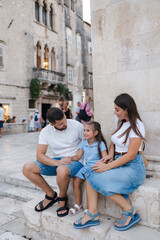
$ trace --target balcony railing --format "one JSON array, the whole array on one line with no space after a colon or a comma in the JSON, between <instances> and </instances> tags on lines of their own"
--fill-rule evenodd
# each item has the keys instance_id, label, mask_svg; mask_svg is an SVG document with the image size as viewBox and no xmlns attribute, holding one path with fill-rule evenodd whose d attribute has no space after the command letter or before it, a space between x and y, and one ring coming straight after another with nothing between
<instances>
[{"instance_id":1,"label":"balcony railing","mask_svg":"<svg viewBox=\"0 0 160 240\"><path fill-rule=\"evenodd\" d=\"M65 74L63 73L53 71L44 69L42 68L33 68L33 78L37 78L41 81L48 83L55 84L60 83L64 83L64 80Z\"/></svg>"}]
</instances>

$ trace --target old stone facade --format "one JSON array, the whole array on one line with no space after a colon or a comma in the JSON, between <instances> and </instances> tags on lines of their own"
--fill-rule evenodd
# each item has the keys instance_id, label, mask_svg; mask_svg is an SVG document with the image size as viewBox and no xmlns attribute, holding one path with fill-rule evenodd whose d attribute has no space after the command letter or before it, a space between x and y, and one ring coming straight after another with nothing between
<instances>
[{"instance_id":1,"label":"old stone facade","mask_svg":"<svg viewBox=\"0 0 160 240\"><path fill-rule=\"evenodd\" d=\"M110 135L113 131L116 125L116 118L113 113L114 109L113 101L118 94L126 92L133 96L136 101L140 115L145 125L146 133L146 144L145 153L149 161L148 171L156 176L160 174L160 118L160 99L159 95L160 91L159 79L160 75L160 43L159 39L160 31L159 17L160 11L160 1L156 0L151 1L147 0L138 1L120 0L113 1L91 0L92 28L93 62L93 70L95 114L96 119L101 122L109 143L110 141Z\"/></svg>"},{"instance_id":2,"label":"old stone facade","mask_svg":"<svg viewBox=\"0 0 160 240\"><path fill-rule=\"evenodd\" d=\"M56 84L60 83L66 86L70 91L71 100L70 104L73 110L76 105L77 101L82 101L84 96L92 95L93 85L87 85L91 78L92 72L92 67L88 60L92 56L87 47L89 41L91 42L89 23L86 30L86 24L83 20L82 11L82 0L73 1L71 0L26 0L18 1L0 0L0 102L5 106L6 114L11 116L16 115L16 123L20 123L24 117L28 122L30 116L34 114L35 109L39 109L40 113L44 118L48 108L55 105L59 95L55 90ZM40 80L41 90L39 99L35 101L30 97L30 80L37 77Z\"/></svg>"}]
</instances>

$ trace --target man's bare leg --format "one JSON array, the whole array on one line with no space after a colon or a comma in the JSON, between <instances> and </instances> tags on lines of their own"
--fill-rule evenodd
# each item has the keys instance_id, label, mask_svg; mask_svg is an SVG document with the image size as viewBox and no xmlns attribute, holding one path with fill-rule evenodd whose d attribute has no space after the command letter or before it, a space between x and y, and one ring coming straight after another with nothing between
<instances>
[{"instance_id":1,"label":"man's bare leg","mask_svg":"<svg viewBox=\"0 0 160 240\"><path fill-rule=\"evenodd\" d=\"M57 183L59 187L60 192L59 193L59 197L66 197L67 193L67 191L69 184L70 180L69 173L69 169L68 167L64 165L60 165L57 169ZM59 203L59 207L64 207L65 203L64 201L60 201ZM59 211L59 214L62 214L66 212L66 210L62 210L64 211Z\"/></svg>"},{"instance_id":2,"label":"man's bare leg","mask_svg":"<svg viewBox=\"0 0 160 240\"><path fill-rule=\"evenodd\" d=\"M28 178L31 182L43 190L48 196L53 197L55 192L54 191L48 184L45 180L40 174L40 170L36 163L32 162L28 162L30 163L26 163L23 168L23 172L24 176ZM50 200L44 199L43 203L43 207L45 207L52 201ZM37 209L40 209L40 207L38 204Z\"/></svg>"}]
</instances>

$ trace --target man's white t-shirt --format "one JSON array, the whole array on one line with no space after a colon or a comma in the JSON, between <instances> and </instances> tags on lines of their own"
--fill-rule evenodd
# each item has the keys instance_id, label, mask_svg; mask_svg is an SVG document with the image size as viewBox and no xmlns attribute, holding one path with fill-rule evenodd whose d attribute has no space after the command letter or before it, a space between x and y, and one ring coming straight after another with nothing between
<instances>
[{"instance_id":1,"label":"man's white t-shirt","mask_svg":"<svg viewBox=\"0 0 160 240\"><path fill-rule=\"evenodd\" d=\"M66 129L61 131L53 127L55 126L48 125L44 128L41 131L39 137L39 144L48 145L51 149L53 154L53 158L62 157L75 156L79 148L79 146L82 140L84 139L83 134L84 129L82 124L75 120L69 119L67 119L67 127Z\"/></svg>"},{"instance_id":2,"label":"man's white t-shirt","mask_svg":"<svg viewBox=\"0 0 160 240\"><path fill-rule=\"evenodd\" d=\"M123 152L128 152L129 145L130 141L130 138L141 138L132 130L134 129L131 129L129 134L128 137L126 144L123 144L123 143L125 140L126 134L119 138L119 136L127 130L130 126L130 122L124 122L122 126L119 130L120 131L116 132L113 136L112 134L111 140L115 145L115 151L118 152L122 153ZM136 125L139 131L144 138L145 136L145 131L143 123L138 119L137 120ZM139 151L141 151L141 147L140 146Z\"/></svg>"},{"instance_id":3,"label":"man's white t-shirt","mask_svg":"<svg viewBox=\"0 0 160 240\"><path fill-rule=\"evenodd\" d=\"M4 121L4 115L5 111L1 106L0 108L0 121Z\"/></svg>"}]
</instances>

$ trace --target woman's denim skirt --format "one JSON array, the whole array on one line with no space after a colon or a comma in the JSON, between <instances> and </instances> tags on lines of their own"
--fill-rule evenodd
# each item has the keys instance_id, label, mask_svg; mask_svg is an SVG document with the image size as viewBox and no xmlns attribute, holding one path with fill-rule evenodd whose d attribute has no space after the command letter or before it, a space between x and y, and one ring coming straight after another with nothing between
<instances>
[{"instance_id":1,"label":"woman's denim skirt","mask_svg":"<svg viewBox=\"0 0 160 240\"><path fill-rule=\"evenodd\" d=\"M115 194L120 194L124 196L126 198L128 198L128 194L129 194L139 187L144 181L145 179L145 167L143 162L143 158L141 154L137 154L135 158L131 161L124 165L101 173L97 173L92 170L88 175L87 177L87 181L88 181L91 187L101 194L105 196L111 196ZM123 155L115 155L115 160L120 157Z\"/></svg>"}]
</instances>

